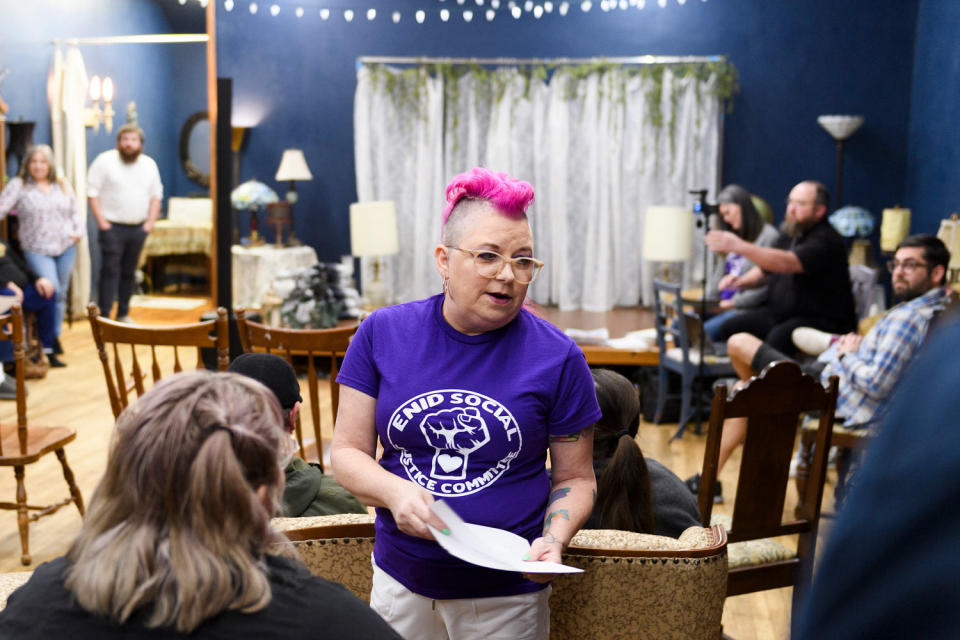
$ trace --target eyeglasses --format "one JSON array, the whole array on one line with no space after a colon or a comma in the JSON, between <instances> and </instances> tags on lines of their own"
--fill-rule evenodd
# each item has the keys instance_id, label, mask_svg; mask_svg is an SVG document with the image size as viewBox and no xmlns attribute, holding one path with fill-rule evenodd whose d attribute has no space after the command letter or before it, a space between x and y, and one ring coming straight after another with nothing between
<instances>
[{"instance_id":1,"label":"eyeglasses","mask_svg":"<svg viewBox=\"0 0 960 640\"><path fill-rule=\"evenodd\" d=\"M900 261L895 259L887 261L887 268L892 273L899 267L904 269L906 271L913 271L921 267L925 268L929 267L928 263L916 261L911 259Z\"/></svg>"},{"instance_id":2,"label":"eyeglasses","mask_svg":"<svg viewBox=\"0 0 960 640\"><path fill-rule=\"evenodd\" d=\"M469 250L458 247L449 247L472 256L476 272L480 276L492 279L498 277L506 265L510 263L514 278L519 284L528 284L534 281L544 265L542 261L529 257L507 258L493 251L487 250Z\"/></svg>"}]
</instances>

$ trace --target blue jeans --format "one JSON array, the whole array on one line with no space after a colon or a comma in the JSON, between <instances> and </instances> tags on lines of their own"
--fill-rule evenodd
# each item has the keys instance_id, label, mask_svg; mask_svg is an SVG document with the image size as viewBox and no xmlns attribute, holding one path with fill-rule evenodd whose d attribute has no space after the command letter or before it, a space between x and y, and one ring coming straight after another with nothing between
<instances>
[{"instance_id":1,"label":"blue jeans","mask_svg":"<svg viewBox=\"0 0 960 640\"><path fill-rule=\"evenodd\" d=\"M66 297L69 286L71 274L76 256L76 245L72 245L58 256L49 256L29 251L24 251L25 258L31 269L39 276L49 280L55 285L55 304L54 317L52 322L55 336L59 336L65 314L66 304Z\"/></svg>"},{"instance_id":2,"label":"blue jeans","mask_svg":"<svg viewBox=\"0 0 960 640\"><path fill-rule=\"evenodd\" d=\"M724 322L728 319L740 313L738 309L731 309L722 312L708 319L703 325L705 331L712 342L725 342L729 335L721 336L720 329Z\"/></svg>"},{"instance_id":3,"label":"blue jeans","mask_svg":"<svg viewBox=\"0 0 960 640\"><path fill-rule=\"evenodd\" d=\"M52 353L53 342L55 337L53 326L56 303L54 298L46 299L36 290L35 285L31 284L23 288L23 300L21 304L23 310L34 312L37 319L38 336L45 353ZM7 340L0 341L0 361L13 361L13 343ZM0 295L14 295L12 290L2 287L0 291Z\"/></svg>"}]
</instances>

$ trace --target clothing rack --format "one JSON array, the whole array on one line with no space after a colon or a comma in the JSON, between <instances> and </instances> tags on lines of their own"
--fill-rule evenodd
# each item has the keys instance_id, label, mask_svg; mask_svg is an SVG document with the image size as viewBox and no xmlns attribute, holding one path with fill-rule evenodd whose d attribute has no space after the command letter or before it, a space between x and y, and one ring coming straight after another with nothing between
<instances>
[{"instance_id":1,"label":"clothing rack","mask_svg":"<svg viewBox=\"0 0 960 640\"><path fill-rule=\"evenodd\" d=\"M141 44L168 44L191 43L206 43L210 37L206 34L143 34L139 35L128 35L118 36L59 38L52 41L54 45L59 46L63 44L70 46L83 45Z\"/></svg>"},{"instance_id":2,"label":"clothing rack","mask_svg":"<svg viewBox=\"0 0 960 640\"><path fill-rule=\"evenodd\" d=\"M725 61L727 57L720 55L695 55L681 56L644 55L628 57L552 58L516 58L510 57L488 58L426 57L400 56L362 56L357 59L357 70L364 64L465 64L488 65L574 65L604 63L631 65L698 63Z\"/></svg>"}]
</instances>

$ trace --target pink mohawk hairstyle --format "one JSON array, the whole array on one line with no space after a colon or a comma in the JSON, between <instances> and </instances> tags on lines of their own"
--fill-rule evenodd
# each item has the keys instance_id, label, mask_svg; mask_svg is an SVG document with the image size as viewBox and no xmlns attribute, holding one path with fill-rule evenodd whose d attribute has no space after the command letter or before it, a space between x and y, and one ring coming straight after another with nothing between
<instances>
[{"instance_id":1,"label":"pink mohawk hairstyle","mask_svg":"<svg viewBox=\"0 0 960 640\"><path fill-rule=\"evenodd\" d=\"M480 166L469 171L455 176L446 188L447 205L442 213L442 225L445 226L454 207L463 199L486 200L509 217L518 218L522 217L534 200L534 190L528 182L516 179L504 172L496 172Z\"/></svg>"}]
</instances>

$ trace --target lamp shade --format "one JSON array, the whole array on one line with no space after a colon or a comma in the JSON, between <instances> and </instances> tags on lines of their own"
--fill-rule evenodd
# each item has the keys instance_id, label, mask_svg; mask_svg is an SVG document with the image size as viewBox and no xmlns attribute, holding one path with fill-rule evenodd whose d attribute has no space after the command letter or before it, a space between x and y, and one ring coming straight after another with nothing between
<instances>
[{"instance_id":1,"label":"lamp shade","mask_svg":"<svg viewBox=\"0 0 960 640\"><path fill-rule=\"evenodd\" d=\"M871 235L874 229L874 220L872 214L867 210L861 207L853 206L845 206L835 211L828 219L831 224L841 236L849 238L858 237L865 238Z\"/></svg>"},{"instance_id":2,"label":"lamp shade","mask_svg":"<svg viewBox=\"0 0 960 640\"><path fill-rule=\"evenodd\" d=\"M909 235L909 231L911 216L911 210L897 207L884 209L882 213L880 235L880 247L883 252L894 252L901 241Z\"/></svg>"},{"instance_id":3,"label":"lamp shade","mask_svg":"<svg viewBox=\"0 0 960 640\"><path fill-rule=\"evenodd\" d=\"M250 179L237 187L231 193L231 205L236 209L257 209L264 205L277 202L278 198L277 194L265 184L254 179Z\"/></svg>"},{"instance_id":4,"label":"lamp shade","mask_svg":"<svg viewBox=\"0 0 960 640\"><path fill-rule=\"evenodd\" d=\"M283 155L274 180L281 181L312 180L313 176L306 162L303 151L299 149L288 149L283 152Z\"/></svg>"},{"instance_id":5,"label":"lamp shade","mask_svg":"<svg viewBox=\"0 0 960 640\"><path fill-rule=\"evenodd\" d=\"M949 269L960 269L960 221L957 217L957 214L953 214L952 218L942 219L937 236L946 246L950 253Z\"/></svg>"},{"instance_id":6,"label":"lamp shade","mask_svg":"<svg viewBox=\"0 0 960 640\"><path fill-rule=\"evenodd\" d=\"M398 240L397 223L394 202L390 201L371 201L350 204L350 223L351 251L352 255L360 257L390 255L398 252Z\"/></svg>"},{"instance_id":7,"label":"lamp shade","mask_svg":"<svg viewBox=\"0 0 960 640\"><path fill-rule=\"evenodd\" d=\"M844 140L851 136L864 122L864 117L857 115L822 115L817 118L817 122L836 140Z\"/></svg>"},{"instance_id":8,"label":"lamp shade","mask_svg":"<svg viewBox=\"0 0 960 640\"><path fill-rule=\"evenodd\" d=\"M649 206L646 211L642 249L643 259L652 261L675 262L685 261L691 258L692 250L693 215L691 210L683 207L667 206Z\"/></svg>"}]
</instances>

